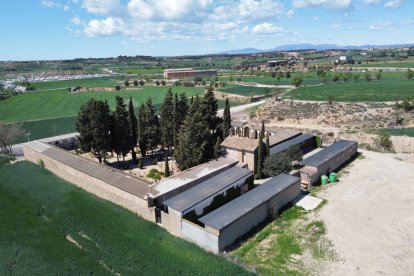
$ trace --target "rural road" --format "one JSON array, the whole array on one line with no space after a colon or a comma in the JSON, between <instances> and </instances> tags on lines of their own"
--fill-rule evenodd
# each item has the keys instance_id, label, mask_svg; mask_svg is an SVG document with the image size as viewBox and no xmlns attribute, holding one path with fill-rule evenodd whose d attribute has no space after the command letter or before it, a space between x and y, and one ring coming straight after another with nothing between
<instances>
[{"instance_id":1,"label":"rural road","mask_svg":"<svg viewBox=\"0 0 414 276\"><path fill-rule=\"evenodd\" d=\"M251 103L243 105L241 105L233 107L230 108L231 114L231 115L242 112L248 109L249 108L253 107L258 106L265 103L266 101L267 100L262 100L260 101ZM218 116L222 117L224 109L220 109L219 111L218 109Z\"/></svg>"}]
</instances>

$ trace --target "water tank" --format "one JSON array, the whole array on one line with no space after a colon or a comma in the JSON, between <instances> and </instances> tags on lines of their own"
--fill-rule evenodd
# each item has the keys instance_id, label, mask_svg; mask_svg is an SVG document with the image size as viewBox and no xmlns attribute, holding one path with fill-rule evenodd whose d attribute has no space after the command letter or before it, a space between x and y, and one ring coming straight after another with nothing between
<instances>
[{"instance_id":1,"label":"water tank","mask_svg":"<svg viewBox=\"0 0 414 276\"><path fill-rule=\"evenodd\" d=\"M337 174L335 173L331 173L329 177L330 184L331 183L336 183L337 181Z\"/></svg>"},{"instance_id":2,"label":"water tank","mask_svg":"<svg viewBox=\"0 0 414 276\"><path fill-rule=\"evenodd\" d=\"M326 175L322 175L321 177L321 181L322 185L324 185L328 184L328 177Z\"/></svg>"}]
</instances>

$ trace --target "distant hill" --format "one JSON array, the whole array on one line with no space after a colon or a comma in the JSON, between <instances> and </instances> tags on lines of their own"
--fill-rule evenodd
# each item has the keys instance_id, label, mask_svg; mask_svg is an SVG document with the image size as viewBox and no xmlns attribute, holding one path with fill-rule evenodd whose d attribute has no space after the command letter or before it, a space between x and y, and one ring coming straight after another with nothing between
<instances>
[{"instance_id":1,"label":"distant hill","mask_svg":"<svg viewBox=\"0 0 414 276\"><path fill-rule=\"evenodd\" d=\"M280 45L275 47L271 49L263 50L255 48L247 48L235 50L231 50L219 53L217 54L226 54L230 55L241 54L250 54L266 52L281 51L293 51L313 49L316 50L341 50L339 49L346 50L358 49L373 48L382 48L403 47L405 46L410 47L414 46L414 44L401 44L379 45L366 45L354 46L350 45L346 46L333 44L288 44L284 45Z\"/></svg>"},{"instance_id":2,"label":"distant hill","mask_svg":"<svg viewBox=\"0 0 414 276\"><path fill-rule=\"evenodd\" d=\"M223 55L229 55L246 54L252 54L264 52L265 51L255 48L245 48L243 49L231 50L218 53L216 54Z\"/></svg>"}]
</instances>

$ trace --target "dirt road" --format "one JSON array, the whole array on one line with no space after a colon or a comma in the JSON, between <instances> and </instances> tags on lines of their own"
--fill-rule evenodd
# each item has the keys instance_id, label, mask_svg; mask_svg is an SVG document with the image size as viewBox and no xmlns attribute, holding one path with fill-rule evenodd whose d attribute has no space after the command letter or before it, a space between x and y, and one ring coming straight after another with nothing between
<instances>
[{"instance_id":1,"label":"dirt road","mask_svg":"<svg viewBox=\"0 0 414 276\"><path fill-rule=\"evenodd\" d=\"M322 191L319 196L328 200L328 204L320 210L320 217L326 223L328 237L333 243L334 247L342 261L329 267L326 274L345 275L414 275L414 163L401 161L401 156L362 151L365 159L355 161L350 168L344 170L350 173L342 176L339 183L331 186Z\"/></svg>"}]
</instances>

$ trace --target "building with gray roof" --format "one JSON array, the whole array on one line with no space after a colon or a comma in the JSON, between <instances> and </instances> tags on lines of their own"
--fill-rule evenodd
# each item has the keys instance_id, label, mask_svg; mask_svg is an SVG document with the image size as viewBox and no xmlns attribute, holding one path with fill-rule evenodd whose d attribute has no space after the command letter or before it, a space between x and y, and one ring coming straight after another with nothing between
<instances>
[{"instance_id":1,"label":"building with gray roof","mask_svg":"<svg viewBox=\"0 0 414 276\"><path fill-rule=\"evenodd\" d=\"M283 142L275 146L270 148L270 155L273 155L282 153L286 151L292 146L298 146L303 154L305 154L311 151L316 148L316 138L314 135L306 134L302 134L300 135L295 137L289 140Z\"/></svg>"},{"instance_id":2,"label":"building with gray roof","mask_svg":"<svg viewBox=\"0 0 414 276\"><path fill-rule=\"evenodd\" d=\"M191 240L208 249L216 252L220 252L233 243L267 218L269 214L269 210L277 211L297 197L301 193L300 184L300 179L296 177L284 174L272 178L263 184L257 187L219 208L200 218L199 221L204 224L205 233L204 237L210 241L214 241L214 245L208 243L202 239L203 235L197 235L199 228L186 224L183 230L183 235L186 239Z\"/></svg>"}]
</instances>

